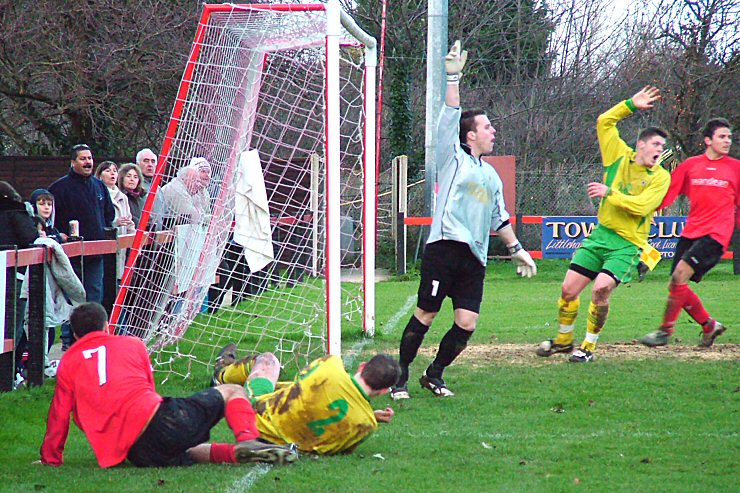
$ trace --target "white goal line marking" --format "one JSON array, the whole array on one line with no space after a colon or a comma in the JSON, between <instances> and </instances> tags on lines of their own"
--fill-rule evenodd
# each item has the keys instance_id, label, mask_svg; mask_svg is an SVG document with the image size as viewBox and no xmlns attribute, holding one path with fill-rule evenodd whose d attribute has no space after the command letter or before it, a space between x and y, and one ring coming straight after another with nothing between
<instances>
[{"instance_id":1,"label":"white goal line marking","mask_svg":"<svg viewBox=\"0 0 740 493\"><path fill-rule=\"evenodd\" d=\"M404 304L388 321L383 327L382 332L387 335L395 329L401 319L414 305L416 299L416 295L413 295L408 298ZM343 360L345 368L351 367L357 355L359 355L364 347L373 339L367 338L361 340L356 343L347 351L343 357Z\"/></svg>"},{"instance_id":2,"label":"white goal line marking","mask_svg":"<svg viewBox=\"0 0 740 493\"><path fill-rule=\"evenodd\" d=\"M249 490L255 483L258 480L265 475L271 470L271 466L266 464L257 464L244 476L236 480L227 491L227 493L240 493Z\"/></svg>"},{"instance_id":3,"label":"white goal line marking","mask_svg":"<svg viewBox=\"0 0 740 493\"><path fill-rule=\"evenodd\" d=\"M411 295L406 301L404 305L389 319L387 323L383 326L382 331L384 334L388 334L394 330L395 330L396 326L404 315L413 307L416 300L417 295Z\"/></svg>"}]
</instances>

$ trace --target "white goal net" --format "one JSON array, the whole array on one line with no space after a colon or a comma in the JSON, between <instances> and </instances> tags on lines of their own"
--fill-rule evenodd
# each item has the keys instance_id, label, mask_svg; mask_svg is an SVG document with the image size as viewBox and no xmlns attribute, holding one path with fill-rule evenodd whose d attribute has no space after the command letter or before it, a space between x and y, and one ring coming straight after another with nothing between
<instances>
[{"instance_id":1,"label":"white goal net","mask_svg":"<svg viewBox=\"0 0 740 493\"><path fill-rule=\"evenodd\" d=\"M319 355L340 353L341 331L373 332L373 279L374 263L374 128L375 42L352 22L336 3L306 5L205 5L159 160L157 172L126 267L111 320L117 332L140 336L154 354L155 370L187 376L194 370L193 363L209 364L223 345L234 341L242 351L273 351L284 365L294 362L300 367Z\"/></svg>"}]
</instances>

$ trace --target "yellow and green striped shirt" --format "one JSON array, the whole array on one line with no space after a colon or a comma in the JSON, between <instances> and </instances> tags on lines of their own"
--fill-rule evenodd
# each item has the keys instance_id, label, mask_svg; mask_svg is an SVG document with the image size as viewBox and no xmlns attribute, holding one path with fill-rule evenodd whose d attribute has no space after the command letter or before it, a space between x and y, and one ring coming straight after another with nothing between
<instances>
[{"instance_id":1,"label":"yellow and green striped shirt","mask_svg":"<svg viewBox=\"0 0 740 493\"><path fill-rule=\"evenodd\" d=\"M356 381L345 370L341 359L336 356L328 356L314 361L299 374L293 382L271 393L257 397L254 407L257 417L257 426L263 438L278 444L295 443L301 452L312 452L320 454L333 454L352 450L365 438L377 429L378 424L368 396Z\"/></svg>"},{"instance_id":2,"label":"yellow and green striped shirt","mask_svg":"<svg viewBox=\"0 0 740 493\"><path fill-rule=\"evenodd\" d=\"M670 184L670 173L658 165L649 167L635 163L635 151L622 140L616 127L617 122L631 115L635 109L631 99L618 104L599 116L597 123L597 134L603 162L605 168L604 177L604 184L610 187L611 191L601 202L598 212L598 219L600 224L614 231L626 240L641 248L646 246L653 214L667 192Z\"/></svg>"}]
</instances>

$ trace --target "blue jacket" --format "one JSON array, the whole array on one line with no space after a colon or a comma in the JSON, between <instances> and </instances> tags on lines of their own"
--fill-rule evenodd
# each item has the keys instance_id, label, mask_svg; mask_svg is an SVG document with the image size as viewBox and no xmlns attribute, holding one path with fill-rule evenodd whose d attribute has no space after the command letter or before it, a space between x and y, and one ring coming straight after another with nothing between
<instances>
[{"instance_id":1,"label":"blue jacket","mask_svg":"<svg viewBox=\"0 0 740 493\"><path fill-rule=\"evenodd\" d=\"M84 177L70 169L69 173L57 180L49 186L49 191L54 195L55 223L60 231L69 235L69 221L75 219L79 221L79 234L86 240L99 240L104 239L104 228L111 226L115 216L115 211L108 191L104 183L94 176Z\"/></svg>"}]
</instances>

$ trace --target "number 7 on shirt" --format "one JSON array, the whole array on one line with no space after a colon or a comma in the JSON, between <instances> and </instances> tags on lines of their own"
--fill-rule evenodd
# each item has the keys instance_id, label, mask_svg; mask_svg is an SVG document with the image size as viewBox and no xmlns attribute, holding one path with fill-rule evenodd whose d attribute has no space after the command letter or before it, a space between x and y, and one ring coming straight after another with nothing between
<instances>
[{"instance_id":1,"label":"number 7 on shirt","mask_svg":"<svg viewBox=\"0 0 740 493\"><path fill-rule=\"evenodd\" d=\"M91 359L97 352L97 368L99 380L99 385L102 386L107 382L106 351L106 347L103 345L96 348L85 350L82 352L84 359Z\"/></svg>"}]
</instances>

